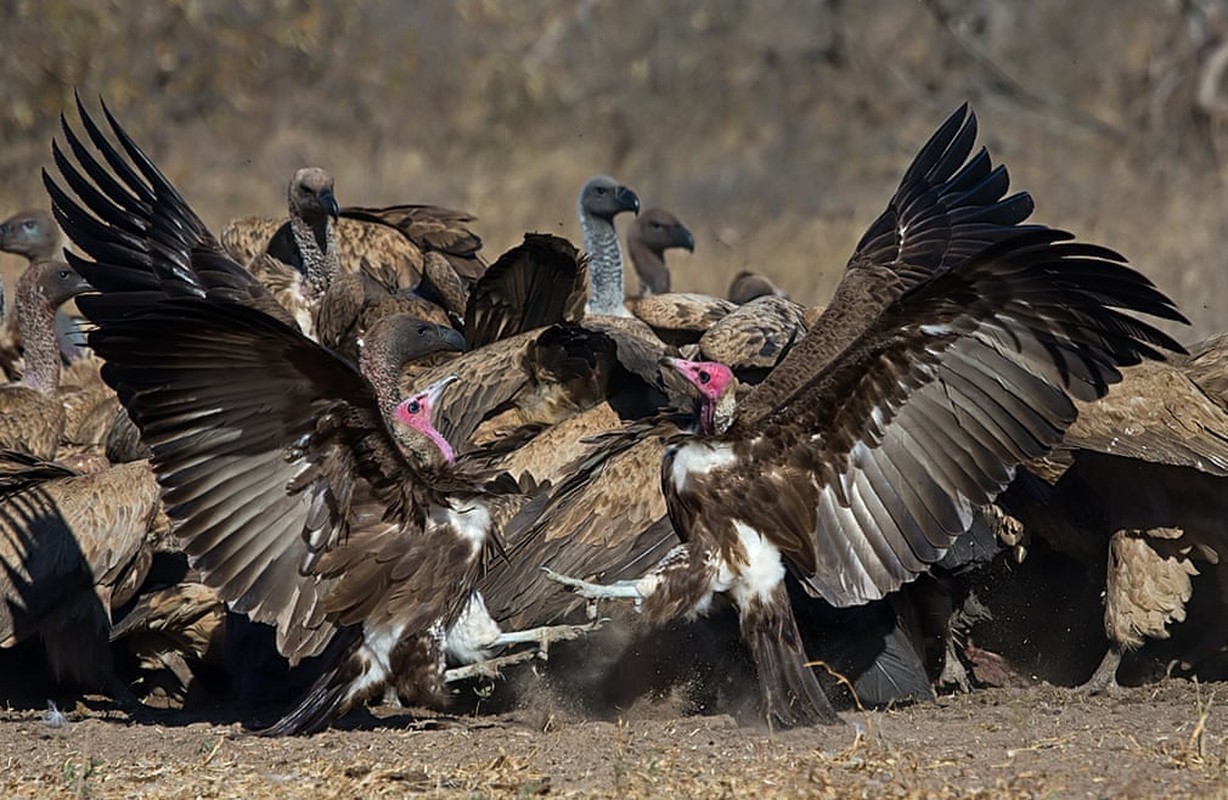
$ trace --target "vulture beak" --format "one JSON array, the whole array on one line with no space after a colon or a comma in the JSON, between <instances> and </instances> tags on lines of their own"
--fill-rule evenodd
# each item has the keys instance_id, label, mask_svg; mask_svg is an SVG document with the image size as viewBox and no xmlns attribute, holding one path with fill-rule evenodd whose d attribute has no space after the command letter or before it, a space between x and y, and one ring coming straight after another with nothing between
<instances>
[{"instance_id":1,"label":"vulture beak","mask_svg":"<svg viewBox=\"0 0 1228 800\"><path fill-rule=\"evenodd\" d=\"M439 329L439 341L442 349L447 351L464 352L467 346L466 342L462 333L454 328L443 326L437 326ZM457 380L457 376L448 376Z\"/></svg>"},{"instance_id":2,"label":"vulture beak","mask_svg":"<svg viewBox=\"0 0 1228 800\"><path fill-rule=\"evenodd\" d=\"M447 386L459 380L458 376L454 374L450 374L436 381L428 386L423 392L428 402L429 407L433 410L437 407L438 400L443 393Z\"/></svg>"},{"instance_id":3,"label":"vulture beak","mask_svg":"<svg viewBox=\"0 0 1228 800\"><path fill-rule=\"evenodd\" d=\"M677 247L686 249L689 252L694 252L695 245L694 236L690 230L680 223L677 223L674 227L674 239Z\"/></svg>"},{"instance_id":4,"label":"vulture beak","mask_svg":"<svg viewBox=\"0 0 1228 800\"><path fill-rule=\"evenodd\" d=\"M326 189L320 193L319 199L321 208L335 220L339 218L340 208L333 191L329 189Z\"/></svg>"},{"instance_id":5,"label":"vulture beak","mask_svg":"<svg viewBox=\"0 0 1228 800\"><path fill-rule=\"evenodd\" d=\"M640 209L640 200L634 191L624 186L619 186L615 196L621 211L632 211L638 216Z\"/></svg>"}]
</instances>

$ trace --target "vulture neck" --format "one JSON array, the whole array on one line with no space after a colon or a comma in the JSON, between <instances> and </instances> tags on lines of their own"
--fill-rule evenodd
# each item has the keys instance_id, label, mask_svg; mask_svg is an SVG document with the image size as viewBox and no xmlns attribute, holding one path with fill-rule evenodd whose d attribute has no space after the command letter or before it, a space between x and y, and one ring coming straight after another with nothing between
<instances>
[{"instance_id":1,"label":"vulture neck","mask_svg":"<svg viewBox=\"0 0 1228 800\"><path fill-rule=\"evenodd\" d=\"M412 358L405 345L403 337L381 335L374 329L364 338L359 355L359 369L374 389L381 415L391 430L393 426L393 411L401 399L400 378L403 365Z\"/></svg>"},{"instance_id":2,"label":"vulture neck","mask_svg":"<svg viewBox=\"0 0 1228 800\"><path fill-rule=\"evenodd\" d=\"M334 278L340 271L339 259L336 241L335 222L331 217L325 214L306 217L295 214L290 219L291 232L299 252L306 280L316 298L322 297Z\"/></svg>"},{"instance_id":3,"label":"vulture neck","mask_svg":"<svg viewBox=\"0 0 1228 800\"><path fill-rule=\"evenodd\" d=\"M632 316L625 306L625 297L622 255L615 227L611 220L590 215L581 208L580 221L585 248L589 255L590 295L586 310L588 314L616 316Z\"/></svg>"},{"instance_id":4,"label":"vulture neck","mask_svg":"<svg viewBox=\"0 0 1228 800\"><path fill-rule=\"evenodd\" d=\"M633 237L627 240L628 254L640 281L639 294L643 296L662 294L670 292L670 273L666 265L663 251L653 249L637 239Z\"/></svg>"},{"instance_id":5,"label":"vulture neck","mask_svg":"<svg viewBox=\"0 0 1228 800\"><path fill-rule=\"evenodd\" d=\"M737 405L736 400L737 384L735 380L714 402L705 398L701 403L701 407L698 432L702 435L709 436L723 435L731 426Z\"/></svg>"},{"instance_id":6,"label":"vulture neck","mask_svg":"<svg viewBox=\"0 0 1228 800\"><path fill-rule=\"evenodd\" d=\"M380 326L368 333L362 344L359 356L359 368L374 390L381 416L388 430L392 431L403 455L418 468L430 466L437 467L453 459L454 453L450 443L436 431L426 434L408 430L394 418L396 406L404 399L400 389L400 378L404 364L418 357L405 337L394 335L380 335L388 328Z\"/></svg>"},{"instance_id":7,"label":"vulture neck","mask_svg":"<svg viewBox=\"0 0 1228 800\"><path fill-rule=\"evenodd\" d=\"M42 286L35 279L35 271L28 268L18 283L16 302L17 325L21 336L25 366L22 378L23 384L43 394L54 394L58 389L61 367L60 357L55 330L55 307L47 297Z\"/></svg>"}]
</instances>

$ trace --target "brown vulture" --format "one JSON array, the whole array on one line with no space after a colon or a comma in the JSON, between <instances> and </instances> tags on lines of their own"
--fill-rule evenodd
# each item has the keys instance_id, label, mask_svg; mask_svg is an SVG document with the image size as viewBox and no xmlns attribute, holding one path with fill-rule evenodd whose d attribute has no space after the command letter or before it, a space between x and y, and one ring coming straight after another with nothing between
<instances>
[{"instance_id":1,"label":"brown vulture","mask_svg":"<svg viewBox=\"0 0 1228 800\"><path fill-rule=\"evenodd\" d=\"M402 400L393 387L368 383L354 366L302 335L295 326L262 311L268 295L246 270L229 258L189 205L103 106L115 145L77 101L85 138L64 121L65 148L52 144L58 179L43 174L55 214L69 236L89 258L73 257L73 265L98 292L82 298L82 310L95 326L89 343L106 362L102 375L115 388L149 448L164 502L192 564L233 609L276 627L278 649L292 661L323 654L325 672L303 700L268 730L275 735L320 730L349 708L393 684L401 695L436 703L442 700L445 652L480 653L499 631L484 621L472 591L494 537L495 525L526 500L513 482L456 468L451 447L430 423L450 375Z\"/></svg>"},{"instance_id":2,"label":"brown vulture","mask_svg":"<svg viewBox=\"0 0 1228 800\"><path fill-rule=\"evenodd\" d=\"M716 363L671 360L666 365L693 385L700 398L699 427L670 441L660 476L672 524L683 541L642 578L604 586L563 578L587 597L630 597L640 602L648 619L660 621L702 612L719 592L732 601L756 664L765 714L771 724L785 727L836 721L837 717L808 666L784 583L787 568L809 593L837 606L859 605L880 598L926 571L972 523L975 508L990 501L1009 483L1017 464L1053 449L1076 416L1073 400L1094 400L1121 378L1118 368L1161 356L1158 348L1180 351L1177 341L1127 312L1184 321L1169 299L1109 249L1074 241L1067 232L1022 223L1033 207L1027 194L1007 195L1008 174L982 150L970 157L976 134L975 117L965 105L945 122L918 154L888 207L862 238L822 318L764 381L739 401L730 369Z\"/></svg>"}]
</instances>

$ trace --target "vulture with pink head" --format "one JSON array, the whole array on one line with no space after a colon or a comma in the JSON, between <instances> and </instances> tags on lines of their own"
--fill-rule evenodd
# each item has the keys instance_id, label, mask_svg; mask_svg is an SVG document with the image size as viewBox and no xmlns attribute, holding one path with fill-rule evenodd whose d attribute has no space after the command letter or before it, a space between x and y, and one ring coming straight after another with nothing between
<instances>
[{"instance_id":1,"label":"vulture with pink head","mask_svg":"<svg viewBox=\"0 0 1228 800\"><path fill-rule=\"evenodd\" d=\"M588 598L633 598L653 622L704 612L718 592L733 603L757 669L765 716L781 727L834 722L837 718L809 667L786 590L785 571L792 571L807 592L839 607L876 601L928 570L971 525L976 507L989 502L1009 483L1017 465L1053 449L1076 416L1074 401L1099 398L1121 377L1118 369L1181 347L1132 312L1184 322L1170 300L1112 250L1079 242L1063 231L1022 223L1034 206L1026 193L1005 196L1010 183L1004 166L993 166L984 148L972 156L976 119L965 105L948 119L919 153L887 208L861 240L830 303L817 323L767 378L739 401L732 372L720 363L670 360L664 364L694 386L699 400L698 427L669 440L659 477L671 522L684 543L675 547L646 576L605 586L558 576Z\"/></svg>"},{"instance_id":2,"label":"vulture with pink head","mask_svg":"<svg viewBox=\"0 0 1228 800\"><path fill-rule=\"evenodd\" d=\"M266 732L282 734L318 731L348 709L392 686L403 696L434 703L443 700L444 654L480 655L498 632L472 594L498 522L524 499L512 483L455 467L450 446L430 422L449 377L401 399L393 381L368 382L353 365L308 339L294 326L261 310L272 305L266 289L228 256L189 205L103 106L116 146L78 103L85 139L64 121L65 146L52 145L59 178L44 177L58 221L87 258L73 257L73 265L98 291L82 298L82 310L94 325L89 344L106 362L103 370L149 446L166 507L193 566L233 609L276 627L278 649L293 662L323 654L324 674L301 702Z\"/></svg>"}]
</instances>

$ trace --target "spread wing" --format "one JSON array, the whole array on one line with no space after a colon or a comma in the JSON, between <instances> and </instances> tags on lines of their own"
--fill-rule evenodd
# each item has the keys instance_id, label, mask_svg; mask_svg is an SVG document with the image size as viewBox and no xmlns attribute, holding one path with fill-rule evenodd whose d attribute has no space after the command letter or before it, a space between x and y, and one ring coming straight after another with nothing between
<instances>
[{"instance_id":1,"label":"spread wing","mask_svg":"<svg viewBox=\"0 0 1228 800\"><path fill-rule=\"evenodd\" d=\"M994 166L984 147L969 159L977 133L976 117L965 104L947 119L915 157L884 212L870 226L847 263L845 276L815 329L822 333L803 338L775 371L740 404L739 415L748 420L767 414L801 387L816 364L832 359L868 326L887 305L909 289L949 269L994 244L1039 226L1021 226L1035 206L1028 193L1007 194L1010 178L1004 165Z\"/></svg>"},{"instance_id":2,"label":"spread wing","mask_svg":"<svg viewBox=\"0 0 1228 800\"><path fill-rule=\"evenodd\" d=\"M878 599L932 564L971 522L974 507L991 499L1008 483L1017 463L1050 451L1076 416L1071 397L1087 401L1101 396L1121 377L1117 367L1160 356L1156 348L1181 349L1169 336L1123 312L1137 311L1181 321L1171 302L1109 250L1070 241L1064 232L1041 230L1022 234L904 293L838 356L807 372L800 390L751 427L739 418L728 438L738 455L733 465L710 476L708 522L719 525L720 514L741 519L777 545L812 590L838 606Z\"/></svg>"},{"instance_id":3,"label":"spread wing","mask_svg":"<svg viewBox=\"0 0 1228 800\"><path fill-rule=\"evenodd\" d=\"M235 609L277 626L279 649L294 660L320 651L332 636L321 601L329 585L313 571L317 559L358 531L420 517L406 480L408 467L385 429L371 388L352 367L249 301L263 296L252 276L225 255L186 202L108 113L107 118L123 152L114 148L82 108L82 123L110 172L82 145L65 121L65 136L80 165L79 170L56 148L56 162L62 179L77 194L75 200L45 175L61 223L79 248L93 259L74 258L74 265L101 293L82 297L81 310L94 325L89 344L107 362L103 370L148 445L167 508L195 564Z\"/></svg>"}]
</instances>

